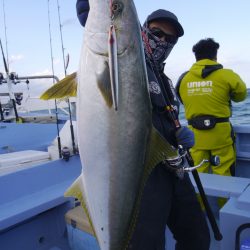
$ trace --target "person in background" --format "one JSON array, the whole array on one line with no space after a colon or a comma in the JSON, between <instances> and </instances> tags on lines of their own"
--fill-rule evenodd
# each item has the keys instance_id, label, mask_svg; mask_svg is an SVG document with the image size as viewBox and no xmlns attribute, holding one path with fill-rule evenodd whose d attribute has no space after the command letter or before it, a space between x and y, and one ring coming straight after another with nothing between
<instances>
[{"instance_id":1,"label":"person in background","mask_svg":"<svg viewBox=\"0 0 250 250\"><path fill-rule=\"evenodd\" d=\"M210 236L207 223L196 196L195 191L187 173L182 179L178 178L175 172L165 163L159 163L152 171L148 179L142 196L140 208L135 229L129 243L128 249L133 250L165 250L165 230L167 224L176 240L176 250L208 250L210 243ZM152 116L153 125L168 142L174 146L182 145L185 148L191 148L194 143L194 136L192 131L186 127L176 130L169 113L166 108L166 99L169 98L177 118L179 103L171 81L164 73L164 62L177 42L179 37L183 36L184 32L182 27L174 13L161 9L155 11L148 16L142 28L149 84L150 96L153 108ZM89 7L86 0L78 0L76 4L77 16L84 27L87 18Z\"/></svg>"},{"instance_id":2,"label":"person in background","mask_svg":"<svg viewBox=\"0 0 250 250\"><path fill-rule=\"evenodd\" d=\"M229 119L232 114L231 105L231 101L238 102L243 101L247 95L247 90L246 85L238 75L229 69L224 69L222 65L217 62L217 52L219 48L219 43L215 42L213 38L207 38L201 40L193 46L193 51L195 55L196 61L192 66L189 71L182 74L176 85L176 90L181 102L183 103L185 111L185 116L188 122L189 126L193 131L195 136L195 145L190 151L195 165L199 163L204 159L208 159L212 156L220 156L220 166L214 166L209 163L204 164L202 167L198 168L198 172L211 172L215 174L227 176L234 175L236 157L236 153L234 143L234 134L232 126ZM219 205L221 208L226 200L224 199L218 199Z\"/></svg>"}]
</instances>

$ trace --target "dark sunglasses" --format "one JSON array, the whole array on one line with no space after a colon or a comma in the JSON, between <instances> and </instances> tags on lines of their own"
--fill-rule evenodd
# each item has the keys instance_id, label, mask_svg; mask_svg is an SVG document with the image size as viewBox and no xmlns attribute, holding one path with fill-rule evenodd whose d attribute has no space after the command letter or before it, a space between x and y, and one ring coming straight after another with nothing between
<instances>
[{"instance_id":1,"label":"dark sunglasses","mask_svg":"<svg viewBox=\"0 0 250 250\"><path fill-rule=\"evenodd\" d=\"M172 35L166 33L160 29L156 28L151 28L153 29L150 29L151 34L161 39L164 38L165 41L170 43L175 44L177 42L178 38Z\"/></svg>"}]
</instances>

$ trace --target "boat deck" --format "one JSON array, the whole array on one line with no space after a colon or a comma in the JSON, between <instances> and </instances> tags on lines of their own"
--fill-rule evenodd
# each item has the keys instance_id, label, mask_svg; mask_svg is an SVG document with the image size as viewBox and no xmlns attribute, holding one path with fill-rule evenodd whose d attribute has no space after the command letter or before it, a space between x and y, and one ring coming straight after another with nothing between
<instances>
[{"instance_id":1,"label":"boat deck","mask_svg":"<svg viewBox=\"0 0 250 250\"><path fill-rule=\"evenodd\" d=\"M17 250L21 249L30 250L69 250L71 244L79 244L79 250L96 250L96 240L92 235L82 230L76 228L77 221L72 222L65 220L65 214L76 206L74 200L63 197L63 194L76 177L80 175L82 167L79 156L73 156L67 161L61 159L44 163L40 163L26 167L16 167L20 162L13 162L10 157L3 164L7 164L12 161L11 167L15 166L19 171L2 173L0 184L1 195L0 204L0 241L1 249L6 250ZM235 250L236 231L243 224L250 222L250 126L240 126L235 128L237 135L236 146L237 144L237 158L236 177L231 177L217 176L210 174L199 174L207 195L218 220L219 226L224 238L219 242L215 241L211 232L212 243L209 250ZM48 153L47 149L56 136L57 133L55 124L3 124L0 124L0 157L5 158L8 153L21 154L30 150L34 150L39 152ZM228 201L221 210L213 203L216 197L223 197L228 198ZM166 232L166 250L170 250L174 249L174 241L168 230ZM240 236L241 241L248 238L250 234L250 230L248 227ZM31 157L32 154L23 155L24 158ZM24 242L23 239L29 239Z\"/></svg>"}]
</instances>

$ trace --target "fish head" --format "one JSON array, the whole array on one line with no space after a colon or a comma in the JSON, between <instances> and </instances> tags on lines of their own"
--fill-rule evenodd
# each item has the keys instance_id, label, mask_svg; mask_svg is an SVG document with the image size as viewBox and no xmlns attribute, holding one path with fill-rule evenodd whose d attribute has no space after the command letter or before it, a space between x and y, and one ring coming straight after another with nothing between
<instances>
[{"instance_id":1,"label":"fish head","mask_svg":"<svg viewBox=\"0 0 250 250\"><path fill-rule=\"evenodd\" d=\"M132 0L89 0L90 9L87 21L85 28L84 39L88 48L97 53L104 55L108 55L108 41L110 26L113 25L115 29L118 42L117 43L117 49L118 55L123 53L128 47L133 46L134 42L130 40L132 36L134 40L141 39L140 30L140 23L139 23L135 6Z\"/></svg>"}]
</instances>

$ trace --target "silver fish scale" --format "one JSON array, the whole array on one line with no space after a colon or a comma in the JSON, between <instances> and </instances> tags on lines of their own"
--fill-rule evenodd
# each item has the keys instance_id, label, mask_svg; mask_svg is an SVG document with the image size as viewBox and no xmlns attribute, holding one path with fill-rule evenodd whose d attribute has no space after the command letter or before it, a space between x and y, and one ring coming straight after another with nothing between
<instances>
[{"instance_id":1,"label":"silver fish scale","mask_svg":"<svg viewBox=\"0 0 250 250\"><path fill-rule=\"evenodd\" d=\"M97 75L102 76L108 59L107 54L108 29L107 25L110 21L109 15L105 14L105 8L108 12L107 4L109 1L97 1L91 0L90 13L86 29L78 76L77 125L79 149L83 168L83 184L85 191L86 201L101 250L120 250L124 245L124 240L127 235L133 209L139 189L144 169L145 157L147 152L149 137L151 130L151 108L147 86L147 79L139 27L137 21L137 15L132 1L121 1L124 6L124 13L113 22L117 30L119 87L118 112L112 107L108 107L97 85ZM99 4L103 7L102 12L95 15L100 8ZM102 14L102 22L99 27L95 24L99 22ZM107 84L106 77L102 84Z\"/></svg>"}]
</instances>

